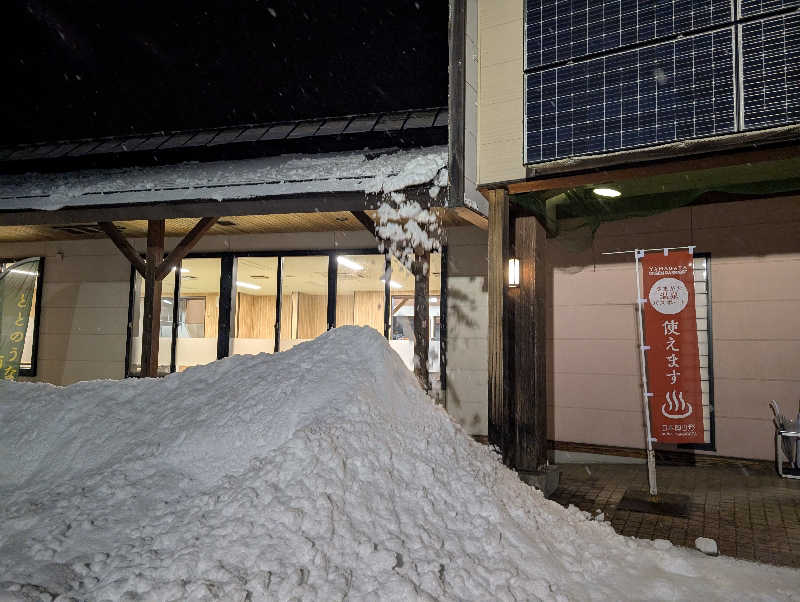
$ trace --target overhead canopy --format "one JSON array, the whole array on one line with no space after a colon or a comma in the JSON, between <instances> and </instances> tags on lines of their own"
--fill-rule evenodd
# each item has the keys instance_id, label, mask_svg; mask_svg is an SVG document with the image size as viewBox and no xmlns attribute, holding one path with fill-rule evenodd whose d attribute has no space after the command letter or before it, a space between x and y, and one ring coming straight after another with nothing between
<instances>
[{"instance_id":1,"label":"overhead canopy","mask_svg":"<svg viewBox=\"0 0 800 602\"><path fill-rule=\"evenodd\" d=\"M0 210L4 212L32 210L50 211L75 207L129 205L144 203L159 203L201 199L216 201L334 192L384 193L435 182L438 176L441 185L447 158L447 146L437 146L406 150L330 153L315 155L287 155L254 159L112 169L96 169L62 173L31 173L1 176L0 181Z\"/></svg>"}]
</instances>

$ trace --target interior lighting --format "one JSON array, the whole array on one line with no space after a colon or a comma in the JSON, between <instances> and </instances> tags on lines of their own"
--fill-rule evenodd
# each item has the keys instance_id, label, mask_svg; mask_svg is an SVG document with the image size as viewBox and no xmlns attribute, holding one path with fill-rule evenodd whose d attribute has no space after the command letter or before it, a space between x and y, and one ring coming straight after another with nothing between
<instances>
[{"instance_id":1,"label":"interior lighting","mask_svg":"<svg viewBox=\"0 0 800 602\"><path fill-rule=\"evenodd\" d=\"M182 267L180 270L181 273L189 273L190 271L189 269L185 268ZM171 271L175 272L177 268L176 267L172 267Z\"/></svg>"},{"instance_id":2,"label":"interior lighting","mask_svg":"<svg viewBox=\"0 0 800 602\"><path fill-rule=\"evenodd\" d=\"M403 288L403 285L395 281L391 280L389 282L390 288L393 288L398 289ZM380 278L381 282L385 282L385 278Z\"/></svg>"},{"instance_id":3,"label":"interior lighting","mask_svg":"<svg viewBox=\"0 0 800 602\"><path fill-rule=\"evenodd\" d=\"M520 276L519 259L515 258L510 258L508 265L508 279L509 287L519 287Z\"/></svg>"},{"instance_id":4,"label":"interior lighting","mask_svg":"<svg viewBox=\"0 0 800 602\"><path fill-rule=\"evenodd\" d=\"M261 286L249 283L238 281L235 282L238 287L255 290L263 288Z\"/></svg>"},{"instance_id":5,"label":"interior lighting","mask_svg":"<svg viewBox=\"0 0 800 602\"><path fill-rule=\"evenodd\" d=\"M621 196L621 192L616 189L608 187L599 187L593 189L594 194L605 197L614 198Z\"/></svg>"},{"instance_id":6,"label":"interior lighting","mask_svg":"<svg viewBox=\"0 0 800 602\"><path fill-rule=\"evenodd\" d=\"M349 259L343 256L337 256L338 263L344 266L353 270L360 271L364 269L364 266Z\"/></svg>"},{"instance_id":7,"label":"interior lighting","mask_svg":"<svg viewBox=\"0 0 800 602\"><path fill-rule=\"evenodd\" d=\"M27 275L34 276L38 276L38 272L34 272L15 268L15 269L8 270L12 273Z\"/></svg>"}]
</instances>

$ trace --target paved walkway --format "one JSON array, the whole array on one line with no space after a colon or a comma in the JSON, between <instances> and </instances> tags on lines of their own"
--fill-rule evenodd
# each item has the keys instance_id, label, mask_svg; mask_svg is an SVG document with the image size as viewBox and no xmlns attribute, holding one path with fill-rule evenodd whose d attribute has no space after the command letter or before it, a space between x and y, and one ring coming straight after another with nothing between
<instances>
[{"instance_id":1,"label":"paved walkway","mask_svg":"<svg viewBox=\"0 0 800 602\"><path fill-rule=\"evenodd\" d=\"M649 539L661 538L670 540L673 544L694 547L695 538L702 536L716 540L721 554L778 565L787 565L800 568L800 480L781 479L770 467L749 465L688 467L658 466L657 471L659 490L668 493L686 494L690 496L689 518L679 518L616 510L616 506L627 489L647 490L646 465L598 464L562 464L560 486L551 498L565 506L571 504L591 513L600 508L618 533Z\"/></svg>"}]
</instances>

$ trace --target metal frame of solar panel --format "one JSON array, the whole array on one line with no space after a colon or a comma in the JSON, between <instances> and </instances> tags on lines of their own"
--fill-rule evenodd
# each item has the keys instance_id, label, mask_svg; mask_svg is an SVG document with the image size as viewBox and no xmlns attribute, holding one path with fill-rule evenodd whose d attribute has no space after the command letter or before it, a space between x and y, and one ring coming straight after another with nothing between
<instances>
[{"instance_id":1,"label":"metal frame of solar panel","mask_svg":"<svg viewBox=\"0 0 800 602\"><path fill-rule=\"evenodd\" d=\"M530 164L581 155L603 153L791 123L800 121L800 0L527 0L525 8L525 123L524 162Z\"/></svg>"}]
</instances>

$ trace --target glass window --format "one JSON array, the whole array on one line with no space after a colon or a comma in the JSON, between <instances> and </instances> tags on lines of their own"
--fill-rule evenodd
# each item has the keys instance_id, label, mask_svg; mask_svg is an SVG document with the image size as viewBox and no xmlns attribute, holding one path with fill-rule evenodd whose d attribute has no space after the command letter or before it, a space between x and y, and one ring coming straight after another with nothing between
<instances>
[{"instance_id":1,"label":"glass window","mask_svg":"<svg viewBox=\"0 0 800 602\"><path fill-rule=\"evenodd\" d=\"M161 311L160 320L158 361L158 375L164 375L170 373L173 312L174 301L175 271L165 277L162 283L160 307ZM134 287L134 303L129 360L129 375L141 375L142 332L143 328L144 296L144 278L137 272L135 276Z\"/></svg>"},{"instance_id":2,"label":"glass window","mask_svg":"<svg viewBox=\"0 0 800 602\"><path fill-rule=\"evenodd\" d=\"M284 257L282 273L283 277L282 289L283 293L280 350L286 350L301 342L315 338L327 330L328 270L329 260L328 256L304 256L300 257Z\"/></svg>"},{"instance_id":3,"label":"glass window","mask_svg":"<svg viewBox=\"0 0 800 602\"><path fill-rule=\"evenodd\" d=\"M336 326L353 325L368 326L375 329L383 336L384 328L385 283L383 279L385 271L385 256L374 254L372 255L340 255L336 257L337 267Z\"/></svg>"},{"instance_id":4,"label":"glass window","mask_svg":"<svg viewBox=\"0 0 800 602\"><path fill-rule=\"evenodd\" d=\"M239 257L237 266L235 334L232 343L232 354L240 354L273 353L275 349L275 330L277 314L277 298L278 288L277 276L279 259L275 257ZM286 327L288 332L291 328L291 313ZM286 305L291 306L290 295Z\"/></svg>"},{"instance_id":5,"label":"glass window","mask_svg":"<svg viewBox=\"0 0 800 602\"><path fill-rule=\"evenodd\" d=\"M35 376L33 357L34 337L36 333L36 322L37 314L41 308L37 307L38 293L38 289L41 283L41 273L42 269L40 266L32 294L33 301L30 310L19 367L19 376ZM18 260L0 260L0 272L6 269ZM43 258L39 258L39 266L43 265Z\"/></svg>"},{"instance_id":6,"label":"glass window","mask_svg":"<svg viewBox=\"0 0 800 602\"><path fill-rule=\"evenodd\" d=\"M413 370L414 327L413 323L415 311L414 296L415 283L413 275L396 258L392 258L392 267L390 283L391 309L391 317L390 344L404 361L409 369ZM432 253L430 257L429 276L429 338L429 363L428 367L433 388L438 386L440 367L440 305L441 283L441 253Z\"/></svg>"},{"instance_id":7,"label":"glass window","mask_svg":"<svg viewBox=\"0 0 800 602\"><path fill-rule=\"evenodd\" d=\"M218 330L221 262L220 258L191 258L182 260L180 271L180 298L178 313L175 366L177 371L183 371L189 366L207 364L217 359L217 336ZM159 353L159 365L161 362L161 353Z\"/></svg>"}]
</instances>

